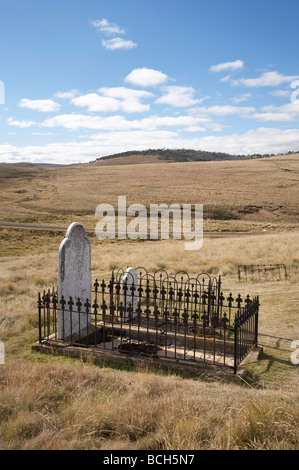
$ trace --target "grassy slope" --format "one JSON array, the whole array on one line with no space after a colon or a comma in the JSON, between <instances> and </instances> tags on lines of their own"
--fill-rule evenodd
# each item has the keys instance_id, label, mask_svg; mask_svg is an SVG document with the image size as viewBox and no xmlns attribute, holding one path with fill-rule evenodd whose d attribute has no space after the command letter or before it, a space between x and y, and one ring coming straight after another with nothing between
<instances>
[{"instance_id":1,"label":"grassy slope","mask_svg":"<svg viewBox=\"0 0 299 470\"><path fill-rule=\"evenodd\" d=\"M127 195L127 204L141 203L148 207L153 203L194 203L204 204L206 230L260 230L264 228L281 230L284 223L288 230L299 224L298 204L299 194L299 155L291 155L245 161L169 163L161 162L157 164L152 163L120 165L107 165L107 161L98 163L57 167L18 167L11 165L2 165L0 169L0 220L26 222L61 222L65 225L75 217L80 218L89 226L94 227L94 213L97 205L105 202L117 207L117 196Z\"/></svg>"},{"instance_id":2,"label":"grassy slope","mask_svg":"<svg viewBox=\"0 0 299 470\"><path fill-rule=\"evenodd\" d=\"M261 299L260 330L259 343L264 346L263 358L256 364L248 365L247 383L236 383L202 374L195 380L143 370L138 371L112 368L108 363L104 369L72 359L50 357L31 352L31 345L38 337L36 297L38 291L57 284L57 253L62 234L46 240L36 232L35 248L29 247L17 255L13 250L1 259L0 284L0 334L6 348L6 366L0 366L0 449L78 449L192 449L196 448L217 449L299 449L298 367L290 363L291 341L299 338L298 301L299 260L296 251L298 234L270 234L260 238L206 239L203 247L194 257L194 252L185 252L181 241L163 241L153 244L149 242L106 242L92 241L92 277L104 277L114 266L146 265L149 270L167 266L171 273L183 268L194 274L204 270L215 274L222 273L224 293L259 294ZM236 268L239 263L270 262L274 260L288 264L289 280L252 283L238 282ZM34 232L24 232L22 242L26 246Z\"/></svg>"}]
</instances>

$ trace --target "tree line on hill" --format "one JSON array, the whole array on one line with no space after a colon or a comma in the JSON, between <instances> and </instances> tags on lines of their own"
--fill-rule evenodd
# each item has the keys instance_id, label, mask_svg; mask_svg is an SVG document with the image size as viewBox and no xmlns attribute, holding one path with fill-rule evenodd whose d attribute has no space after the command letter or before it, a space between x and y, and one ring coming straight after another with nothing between
<instances>
[{"instance_id":1,"label":"tree line on hill","mask_svg":"<svg viewBox=\"0 0 299 470\"><path fill-rule=\"evenodd\" d=\"M119 153L97 158L95 161L99 161L104 160L122 157L127 157L132 155L139 156L158 155L158 159L168 161L182 162L193 161L210 161L233 160L244 160L248 159L274 156L276 154L268 154L260 155L262 154L246 155L234 155L221 152L212 152L199 150L185 149L164 149L154 149L130 151ZM291 151L287 153L289 154L299 153L297 152L293 152Z\"/></svg>"}]
</instances>

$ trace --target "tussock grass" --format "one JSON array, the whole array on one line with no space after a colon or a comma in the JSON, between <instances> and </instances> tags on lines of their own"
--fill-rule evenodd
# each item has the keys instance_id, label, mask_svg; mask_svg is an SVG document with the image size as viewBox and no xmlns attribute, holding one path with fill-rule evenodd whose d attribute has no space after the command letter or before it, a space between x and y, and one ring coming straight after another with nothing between
<instances>
[{"instance_id":1,"label":"tussock grass","mask_svg":"<svg viewBox=\"0 0 299 470\"><path fill-rule=\"evenodd\" d=\"M263 354L258 362L246 366L247 376L240 383L205 374L192 379L168 373L107 365L102 368L70 358L43 355L30 349L38 337L36 301L38 292L57 285L58 247L64 236L61 232L0 229L0 338L5 344L5 365L0 365L0 449L163 449L170 450L219 449L299 449L298 367L290 362L292 340L299 339L298 304L299 299L298 210L298 155L292 155L245 162L167 163L135 165L80 165L55 168L20 168L7 165L0 179L1 194L0 219L8 221L67 225L74 221L80 221L93 229L97 221L94 215L95 207L102 202L116 204L118 195L127 194L127 205L137 202L147 206L151 203L203 203L205 214L204 231L252 231L283 232L243 238L237 237L217 239L205 237L202 250L185 252L183 241L99 241L92 235L92 279L109 278L109 272L116 267L143 266L150 272L160 268L172 274L182 269L193 275L203 272L222 276L224 294L259 295L261 303L259 322L259 344L263 346ZM237 265L282 263L287 265L288 280L237 282Z\"/></svg>"},{"instance_id":2,"label":"tussock grass","mask_svg":"<svg viewBox=\"0 0 299 470\"><path fill-rule=\"evenodd\" d=\"M115 161L110 165L99 163L53 167L43 167L25 168L8 165L1 169L0 186L0 216L1 220L35 223L60 223L65 226L74 220L81 220L93 228L95 224L95 208L102 203L110 203L116 208L118 195L127 195L127 204L138 203L144 204L148 208L152 203L204 204L205 230L283 230L283 223L298 230L299 219L297 210L299 161L298 154L242 161L195 162L173 163L148 163L140 165L117 165Z\"/></svg>"},{"instance_id":3,"label":"tussock grass","mask_svg":"<svg viewBox=\"0 0 299 470\"><path fill-rule=\"evenodd\" d=\"M1 380L0 401L0 448L17 449L164 449L168 450L199 449L292 449L298 446L299 407L295 399L291 397L283 402L279 393L254 390L234 385L187 380L172 376L159 376L142 372L129 372L97 368L76 362L60 363L49 360L42 364L20 364L7 367L5 375Z\"/></svg>"},{"instance_id":4,"label":"tussock grass","mask_svg":"<svg viewBox=\"0 0 299 470\"><path fill-rule=\"evenodd\" d=\"M149 271L164 267L171 273L183 268L193 275L203 271L223 275L224 293L259 294L261 301L259 343L265 347L260 362L246 366L248 373L245 382L233 383L211 376L201 375L195 380L153 371L106 367L102 368L78 360L48 356L31 352L31 345L38 337L36 305L37 291L57 285L58 244L54 246L42 237L39 241L39 253L2 256L0 275L0 339L5 342L6 364L0 367L0 449L174 449L299 449L298 420L298 367L290 363L290 341L299 337L298 318L298 276L297 233L267 235L258 237L222 239L205 238L203 248L197 252L184 251L183 241L139 242L101 242L92 238L93 278L107 277L112 268L145 265ZM248 264L253 262L274 263L286 263L289 276L288 280L259 282L237 282L237 264Z\"/></svg>"}]
</instances>

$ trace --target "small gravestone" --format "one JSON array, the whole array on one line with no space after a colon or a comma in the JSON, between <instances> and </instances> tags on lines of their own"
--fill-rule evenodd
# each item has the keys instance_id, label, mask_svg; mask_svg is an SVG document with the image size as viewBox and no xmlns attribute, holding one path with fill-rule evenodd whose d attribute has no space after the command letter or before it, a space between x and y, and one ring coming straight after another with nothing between
<instances>
[{"instance_id":1,"label":"small gravestone","mask_svg":"<svg viewBox=\"0 0 299 470\"><path fill-rule=\"evenodd\" d=\"M88 299L91 304L91 246L90 241L85 232L84 226L80 223L74 222L68 228L65 239L61 243L59 250L58 289L58 300L59 304L58 317L58 338L65 340L85 329L90 322L90 314L86 314L84 305ZM83 306L80 315L77 311L76 303L79 297ZM74 303L71 314L68 303L71 296ZM64 312L62 311L60 302L63 295L65 301Z\"/></svg>"},{"instance_id":2,"label":"small gravestone","mask_svg":"<svg viewBox=\"0 0 299 470\"><path fill-rule=\"evenodd\" d=\"M138 298L138 276L136 270L132 267L128 267L123 277L122 283L123 291L123 296L122 300L124 307L125 305L124 321L128 321L130 318L134 318L137 316ZM132 314L130 316L130 306Z\"/></svg>"}]
</instances>

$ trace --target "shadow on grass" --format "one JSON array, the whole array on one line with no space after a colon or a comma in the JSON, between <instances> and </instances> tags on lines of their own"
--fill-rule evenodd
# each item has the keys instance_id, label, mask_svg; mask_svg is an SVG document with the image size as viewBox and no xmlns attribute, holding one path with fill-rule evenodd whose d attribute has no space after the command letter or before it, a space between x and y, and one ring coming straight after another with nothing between
<instances>
[{"instance_id":1,"label":"shadow on grass","mask_svg":"<svg viewBox=\"0 0 299 470\"><path fill-rule=\"evenodd\" d=\"M270 374L274 376L278 368L287 375L288 371L297 367L291 363L290 359L286 359L278 357L277 353L280 351L286 351L284 350L276 350L273 354L263 351L258 361L258 362L250 364L246 367L246 379L247 383L255 388L263 388L266 386L262 382L266 375L270 375Z\"/></svg>"},{"instance_id":2,"label":"shadow on grass","mask_svg":"<svg viewBox=\"0 0 299 470\"><path fill-rule=\"evenodd\" d=\"M121 371L136 373L142 373L166 376L170 375L179 377L183 379L198 380L206 382L235 383L240 385L244 385L237 376L232 373L232 370L221 370L225 368L214 367L202 364L200 368L192 368L173 365L166 366L166 364L156 365L148 361L127 361L121 362L116 359L107 357L103 358L97 358L90 355L80 355L80 356L69 354L65 351L59 352L54 349L41 349L34 344L30 353L30 360L34 362L65 361L74 364L80 362L92 366L104 368L109 368Z\"/></svg>"}]
</instances>

